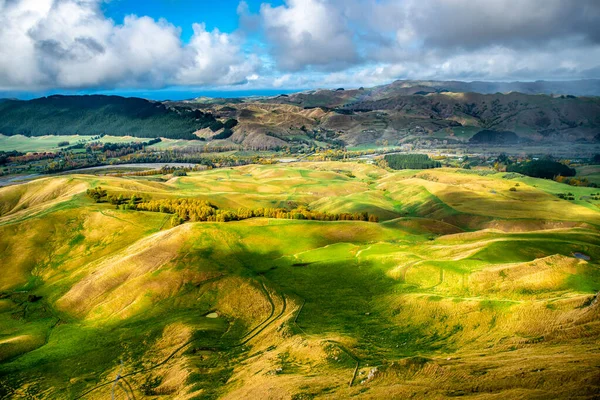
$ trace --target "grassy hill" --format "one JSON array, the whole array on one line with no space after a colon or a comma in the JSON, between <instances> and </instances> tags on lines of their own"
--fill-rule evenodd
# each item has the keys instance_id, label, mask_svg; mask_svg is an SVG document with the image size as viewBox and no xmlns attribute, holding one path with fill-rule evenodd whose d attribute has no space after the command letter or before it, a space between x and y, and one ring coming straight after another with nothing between
<instances>
[{"instance_id":1,"label":"grassy hill","mask_svg":"<svg viewBox=\"0 0 600 400\"><path fill-rule=\"evenodd\" d=\"M161 103L137 98L125 98L117 96L93 95L89 96L62 96L56 95L27 101L7 100L0 103L0 133L7 135L15 135L20 134L28 136L61 135L96 135L105 134L117 136L152 137L165 137L177 139L192 139L196 138L193 134L196 130L208 127L215 120L212 115L185 109L170 108Z\"/></svg>"},{"instance_id":2,"label":"grassy hill","mask_svg":"<svg viewBox=\"0 0 600 400\"><path fill-rule=\"evenodd\" d=\"M469 395L473 398L593 398L599 391L599 338L600 244L598 202L589 197L596 189L570 186L574 201L557 198L565 186L555 182L501 173L481 176L475 171L448 169L390 171L359 163L326 162L265 166L254 165L189 173L186 177L160 176L123 178L83 175L53 177L0 189L0 397L75 398L139 398L279 398L441 398ZM172 227L170 214L119 209L107 203L94 203L84 192L100 186L113 194L132 194L151 199L190 198L207 200L221 209L304 206L328 212L367 212L377 214L382 222L289 220L257 218L225 223L186 223Z\"/></svg>"}]
</instances>

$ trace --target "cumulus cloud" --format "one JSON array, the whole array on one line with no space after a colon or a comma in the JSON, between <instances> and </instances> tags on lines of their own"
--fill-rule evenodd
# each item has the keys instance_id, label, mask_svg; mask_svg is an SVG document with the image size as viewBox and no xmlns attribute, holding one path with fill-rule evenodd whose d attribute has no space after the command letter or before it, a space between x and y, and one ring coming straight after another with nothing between
<instances>
[{"instance_id":1,"label":"cumulus cloud","mask_svg":"<svg viewBox=\"0 0 600 400\"><path fill-rule=\"evenodd\" d=\"M296 71L311 67L319 69L339 69L358 63L360 58L355 45L353 32L347 24L347 20L334 3L326 0L287 0L285 5L274 7L268 4L262 4L260 11L261 23L268 42L272 47L272 53L280 69L287 71Z\"/></svg>"},{"instance_id":2,"label":"cumulus cloud","mask_svg":"<svg viewBox=\"0 0 600 400\"><path fill-rule=\"evenodd\" d=\"M579 38L584 43L598 44L600 40L600 3L596 0L579 0L575 3L571 0L490 0L480 3L469 0L411 0L407 6L411 10L407 17L406 23L412 25L427 46L462 48L475 48L496 45L510 46L517 48L549 43L556 40Z\"/></svg>"},{"instance_id":3,"label":"cumulus cloud","mask_svg":"<svg viewBox=\"0 0 600 400\"><path fill-rule=\"evenodd\" d=\"M375 85L398 79L514 80L600 78L600 2L596 0L346 0L284 0L283 4L274 6L265 0L253 14L244 0L237 7L240 29L233 33L224 33L216 29L209 32L201 21L193 25L193 34L189 42L182 42L180 29L166 20L133 15L116 22L105 17L100 8L101 0L0 0L0 90L147 88L182 86L222 88L240 84L247 88L300 88Z\"/></svg>"},{"instance_id":4,"label":"cumulus cloud","mask_svg":"<svg viewBox=\"0 0 600 400\"><path fill-rule=\"evenodd\" d=\"M327 75L313 75L316 80L328 85L342 83L342 79L357 78L356 84L400 78L455 79L564 79L597 76L600 63L600 3L596 0L583 0L576 2L569 0L485 0L289 0L282 6L274 8L264 4L260 12L267 40L272 45L272 54L280 68L287 71L311 70L313 66L337 72ZM346 69L340 72L340 62Z\"/></svg>"},{"instance_id":5,"label":"cumulus cloud","mask_svg":"<svg viewBox=\"0 0 600 400\"><path fill-rule=\"evenodd\" d=\"M246 58L242 56L239 40L231 35L217 31L207 32L204 24L193 24L194 35L184 50L184 56L176 78L178 84L187 85L223 85L234 84L256 79L254 72L260 67L260 61L254 54Z\"/></svg>"},{"instance_id":6,"label":"cumulus cloud","mask_svg":"<svg viewBox=\"0 0 600 400\"><path fill-rule=\"evenodd\" d=\"M7 90L33 90L49 88L132 87L161 87L167 85L206 85L213 84L228 85L241 83L259 67L257 59L245 56L235 35L222 33L217 30L210 32L201 24L194 25L194 34L188 45L180 41L180 29L162 19L157 21L149 17L130 15L120 25L102 15L98 0L0 0L0 88Z\"/></svg>"}]
</instances>

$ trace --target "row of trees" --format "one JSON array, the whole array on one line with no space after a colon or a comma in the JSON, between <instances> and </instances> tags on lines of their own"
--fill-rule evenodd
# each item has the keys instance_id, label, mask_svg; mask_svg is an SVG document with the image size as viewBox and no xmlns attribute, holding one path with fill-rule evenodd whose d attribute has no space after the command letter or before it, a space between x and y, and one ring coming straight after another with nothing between
<instances>
[{"instance_id":1,"label":"row of trees","mask_svg":"<svg viewBox=\"0 0 600 400\"><path fill-rule=\"evenodd\" d=\"M567 184L572 186L589 187L597 187L597 186L594 182L589 182L587 178L566 177L559 175L553 178L557 182Z\"/></svg>"},{"instance_id":2,"label":"row of trees","mask_svg":"<svg viewBox=\"0 0 600 400\"><path fill-rule=\"evenodd\" d=\"M428 155L420 154L387 154L384 158L390 168L398 170L403 169L424 169L437 168L441 167L441 162L430 159Z\"/></svg>"},{"instance_id":3,"label":"row of trees","mask_svg":"<svg viewBox=\"0 0 600 400\"><path fill-rule=\"evenodd\" d=\"M203 168L230 167L252 164L272 164L277 161L273 158L265 158L258 155L235 155L214 153L214 154L199 152L195 153L189 152L178 152L169 150L159 151L142 150L116 157L109 157L111 152L95 152L90 150L85 152L70 152L50 153L43 158L54 158L54 161L47 163L44 168L43 172L48 173L53 173L81 168L111 164L116 165L126 163L189 163L204 166Z\"/></svg>"},{"instance_id":4,"label":"row of trees","mask_svg":"<svg viewBox=\"0 0 600 400\"><path fill-rule=\"evenodd\" d=\"M205 166L183 167L176 167L164 166L159 169L140 171L120 172L109 174L108 175L117 177L130 176L147 176L162 175L173 174L173 176L187 176L187 172L204 170L207 169Z\"/></svg>"},{"instance_id":5,"label":"row of trees","mask_svg":"<svg viewBox=\"0 0 600 400\"><path fill-rule=\"evenodd\" d=\"M187 199L171 199L153 200L136 204L136 209L142 211L147 211L167 213L176 215L180 222L187 221L197 222L200 221L224 222L242 220L257 217L284 219L313 220L324 221L361 221L378 222L378 216L371 214L370 216L367 212L357 213L332 213L310 210L308 207L300 206L290 210L282 208L259 208L255 209L239 208L236 210L225 210L219 209L207 201L191 198Z\"/></svg>"},{"instance_id":6,"label":"row of trees","mask_svg":"<svg viewBox=\"0 0 600 400\"><path fill-rule=\"evenodd\" d=\"M199 222L222 222L235 221L258 217L286 219L330 221L361 221L378 222L378 216L365 212L357 213L330 213L311 210L305 206L298 206L291 210L280 208L259 208L255 209L241 208L234 210L226 210L220 209L207 201L194 198L150 200L135 195L111 194L101 187L86 190L87 195L98 203L107 202L126 209L174 214L174 222L178 224L186 221Z\"/></svg>"},{"instance_id":7,"label":"row of trees","mask_svg":"<svg viewBox=\"0 0 600 400\"><path fill-rule=\"evenodd\" d=\"M95 142L89 143L86 147L90 148L94 151L105 152L117 152L120 150L127 149L129 154L130 153L144 149L146 146L150 146L161 142L161 138L155 138L145 142L138 142L118 143L106 142L108 143Z\"/></svg>"}]
</instances>

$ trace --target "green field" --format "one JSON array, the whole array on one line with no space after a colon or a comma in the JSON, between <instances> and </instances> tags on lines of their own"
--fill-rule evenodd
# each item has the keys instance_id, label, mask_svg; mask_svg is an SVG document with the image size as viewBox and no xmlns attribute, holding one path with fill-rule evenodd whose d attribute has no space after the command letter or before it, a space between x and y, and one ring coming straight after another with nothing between
<instances>
[{"instance_id":1,"label":"green field","mask_svg":"<svg viewBox=\"0 0 600 400\"><path fill-rule=\"evenodd\" d=\"M257 165L192 172L187 176L117 177L77 175L44 178L0 190L0 398L111 398L159 399L268 398L280 399L401 398L595 398L600 390L600 303L595 299L600 289L600 202L588 198L595 188L573 188L556 182L500 173L479 176L476 171L449 169L391 171L356 162L318 162L283 165ZM257 218L225 223L203 222L172 226L170 214L119 209L107 203L95 203L84 192L100 186L111 193L158 199L201 198L221 209L293 208L299 206L331 213L370 212L381 222L292 220ZM556 193L574 192L574 201L558 199Z\"/></svg>"},{"instance_id":2,"label":"green field","mask_svg":"<svg viewBox=\"0 0 600 400\"><path fill-rule=\"evenodd\" d=\"M88 143L92 141L93 136L72 135L58 136L51 135L45 136L29 137L21 135L7 136L0 134L0 149L7 151L13 150L23 152L55 152L61 149L57 144L66 140L70 145L74 145L81 141ZM105 135L96 141L104 143L115 143L144 142L150 139L127 136L115 136Z\"/></svg>"},{"instance_id":3,"label":"green field","mask_svg":"<svg viewBox=\"0 0 600 400\"><path fill-rule=\"evenodd\" d=\"M96 140L92 140L93 136L77 135L67 135L57 136L53 135L28 137L21 135L7 136L0 134L0 148L4 151L10 151L14 150L26 153L29 152L55 152L61 150L57 143L68 141L70 145L74 145L80 142L89 143L93 141L104 143L115 143L146 142L152 139L129 136L116 136L106 135ZM162 150L167 149L198 148L204 148L207 144L209 148L217 148L221 146L236 146L228 141L222 141L218 143L210 143L198 140L173 139L163 138L161 142L152 146L153 149L158 149Z\"/></svg>"},{"instance_id":4,"label":"green field","mask_svg":"<svg viewBox=\"0 0 600 400\"><path fill-rule=\"evenodd\" d=\"M600 185L600 165L588 165L582 166L577 168L577 178L586 178L590 182L595 184Z\"/></svg>"}]
</instances>

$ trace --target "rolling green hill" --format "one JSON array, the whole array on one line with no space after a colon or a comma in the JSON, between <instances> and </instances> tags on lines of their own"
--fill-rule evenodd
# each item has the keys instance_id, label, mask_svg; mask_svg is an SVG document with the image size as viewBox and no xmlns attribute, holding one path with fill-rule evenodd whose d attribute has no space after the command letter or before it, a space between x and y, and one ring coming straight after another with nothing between
<instances>
[{"instance_id":1,"label":"rolling green hill","mask_svg":"<svg viewBox=\"0 0 600 400\"><path fill-rule=\"evenodd\" d=\"M93 136L103 134L118 136L129 136L149 138L160 137L179 139L196 139L192 132L207 127L216 120L212 115L197 111L168 107L161 103L137 98L126 98L115 96L92 95L88 96L62 96L56 95L27 101L7 100L0 103L0 133L7 135L21 134L28 136L61 135L89 135Z\"/></svg>"},{"instance_id":2,"label":"rolling green hill","mask_svg":"<svg viewBox=\"0 0 600 400\"><path fill-rule=\"evenodd\" d=\"M225 399L254 398L312 399L345 398L445 398L468 395L472 398L595 398L599 389L600 289L600 203L590 196L594 188L573 187L573 201L557 198L565 185L505 172L480 176L474 171L443 168L394 171L355 162L324 162L287 165L256 165L191 172L186 176L117 177L82 175L54 176L0 189L0 398L114 398ZM95 203L85 192L100 186L110 194L149 200L188 199L208 201L220 210L308 207L312 210L333 213L367 212L379 216L380 223L257 218L228 222L188 222L174 226L172 214L125 209L106 202Z\"/></svg>"}]
</instances>

